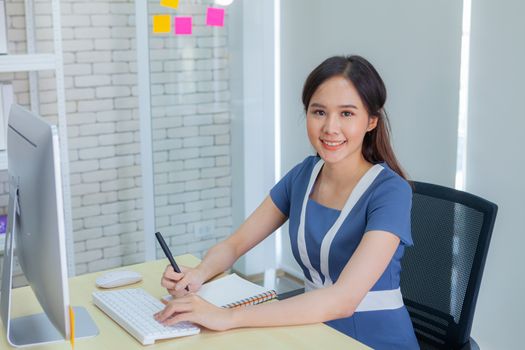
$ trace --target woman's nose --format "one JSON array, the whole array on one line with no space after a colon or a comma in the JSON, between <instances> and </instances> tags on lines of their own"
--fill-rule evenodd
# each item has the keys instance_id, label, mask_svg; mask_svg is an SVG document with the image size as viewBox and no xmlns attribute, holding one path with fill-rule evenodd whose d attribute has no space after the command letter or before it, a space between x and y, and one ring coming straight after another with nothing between
<instances>
[{"instance_id":1,"label":"woman's nose","mask_svg":"<svg viewBox=\"0 0 525 350\"><path fill-rule=\"evenodd\" d=\"M323 132L327 133L328 134L338 133L340 129L339 121L336 115L329 115L325 118L325 122L323 126Z\"/></svg>"}]
</instances>

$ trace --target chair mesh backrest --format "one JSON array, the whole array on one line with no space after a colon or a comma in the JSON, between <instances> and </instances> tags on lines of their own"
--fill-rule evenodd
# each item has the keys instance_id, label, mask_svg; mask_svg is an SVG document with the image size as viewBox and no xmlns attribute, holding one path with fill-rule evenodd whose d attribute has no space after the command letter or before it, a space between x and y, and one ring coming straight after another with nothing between
<instances>
[{"instance_id":1,"label":"chair mesh backrest","mask_svg":"<svg viewBox=\"0 0 525 350\"><path fill-rule=\"evenodd\" d=\"M496 205L470 194L439 186L415 182L412 209L412 235L415 247L407 248L402 263L401 286L404 298L418 336L439 346L448 347L458 347L468 340L482 272L495 217ZM480 208L478 203L489 204ZM494 210L488 212L486 208Z\"/></svg>"}]
</instances>

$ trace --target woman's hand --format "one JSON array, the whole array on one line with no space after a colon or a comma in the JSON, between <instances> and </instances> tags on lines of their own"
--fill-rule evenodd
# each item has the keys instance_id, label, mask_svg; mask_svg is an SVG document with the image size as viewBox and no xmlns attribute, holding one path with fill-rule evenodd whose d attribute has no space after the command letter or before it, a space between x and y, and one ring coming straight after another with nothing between
<instances>
[{"instance_id":1,"label":"woman's hand","mask_svg":"<svg viewBox=\"0 0 525 350\"><path fill-rule=\"evenodd\" d=\"M205 281L205 275L197 268L191 268L180 266L181 270L181 274L174 271L172 266L168 264L163 274L161 281L161 285L167 289L170 295L176 298L189 294L191 292L197 292ZM185 290L188 286L189 291Z\"/></svg>"},{"instance_id":2,"label":"woman's hand","mask_svg":"<svg viewBox=\"0 0 525 350\"><path fill-rule=\"evenodd\" d=\"M183 321L189 321L200 325L212 330L222 331L233 328L233 310L218 307L206 301L195 294L189 294L189 295L175 299L168 302L163 301L166 305L165 309L153 315L157 321L167 326Z\"/></svg>"}]
</instances>

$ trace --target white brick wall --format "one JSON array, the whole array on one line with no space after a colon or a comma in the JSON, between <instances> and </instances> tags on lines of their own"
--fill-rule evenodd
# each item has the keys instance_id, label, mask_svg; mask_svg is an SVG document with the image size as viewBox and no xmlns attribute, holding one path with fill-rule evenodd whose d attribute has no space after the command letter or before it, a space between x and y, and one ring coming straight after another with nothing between
<instances>
[{"instance_id":1,"label":"white brick wall","mask_svg":"<svg viewBox=\"0 0 525 350\"><path fill-rule=\"evenodd\" d=\"M74 235L77 273L85 273L142 261L144 254L138 108L138 96L133 0L61 0L64 67L66 91ZM212 0L189 4L190 0L182 0L177 13L194 16L194 35L186 37L162 36L150 38L152 113L155 186L156 226L166 237L175 254L192 253L199 256L218 240L231 232L230 104L227 27L221 29L205 27L205 10ZM11 53L26 53L23 0L7 0L9 48ZM52 52L51 8L48 0L35 0L38 46L39 52ZM39 73L41 115L56 123L56 105L55 80L52 73ZM23 73L0 74L0 80L13 81L17 102L27 106L29 102L27 74ZM209 221L214 225L215 235L202 240L194 234L194 224L203 220ZM7 173L0 171L0 212L7 212ZM150 13L171 13L156 2L150 2Z\"/></svg>"}]
</instances>

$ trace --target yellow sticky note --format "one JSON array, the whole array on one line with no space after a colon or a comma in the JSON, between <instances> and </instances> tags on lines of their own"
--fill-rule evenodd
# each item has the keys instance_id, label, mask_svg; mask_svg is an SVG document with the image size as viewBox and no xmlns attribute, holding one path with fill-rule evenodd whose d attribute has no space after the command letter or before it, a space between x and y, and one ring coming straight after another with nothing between
<instances>
[{"instance_id":1,"label":"yellow sticky note","mask_svg":"<svg viewBox=\"0 0 525 350\"><path fill-rule=\"evenodd\" d=\"M75 338L75 318L74 311L72 306L69 306L70 325L70 341L72 350L74 350Z\"/></svg>"},{"instance_id":2,"label":"yellow sticky note","mask_svg":"<svg viewBox=\"0 0 525 350\"><path fill-rule=\"evenodd\" d=\"M179 4L179 0L161 0L160 3L161 6L169 7L175 9L177 9Z\"/></svg>"},{"instance_id":3,"label":"yellow sticky note","mask_svg":"<svg viewBox=\"0 0 525 350\"><path fill-rule=\"evenodd\" d=\"M154 15L153 18L153 33L170 33L171 29L171 16L169 15Z\"/></svg>"}]
</instances>

